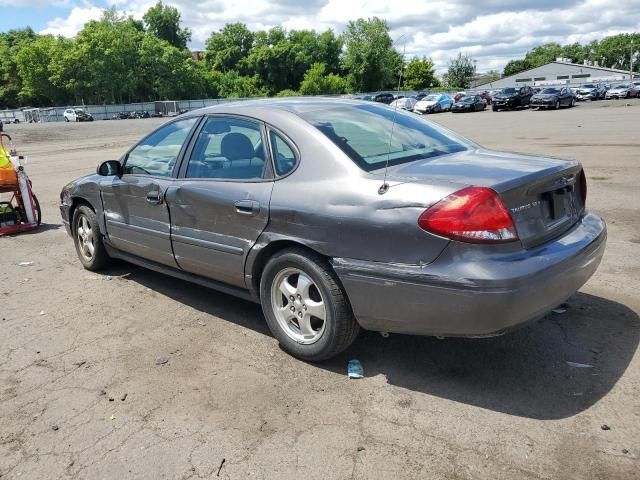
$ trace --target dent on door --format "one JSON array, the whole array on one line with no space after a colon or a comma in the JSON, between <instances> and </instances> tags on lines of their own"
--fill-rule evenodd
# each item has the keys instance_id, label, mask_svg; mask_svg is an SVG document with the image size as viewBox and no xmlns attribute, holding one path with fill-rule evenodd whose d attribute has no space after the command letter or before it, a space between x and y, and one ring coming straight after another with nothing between
<instances>
[{"instance_id":1,"label":"dent on door","mask_svg":"<svg viewBox=\"0 0 640 480\"><path fill-rule=\"evenodd\" d=\"M170 266L176 266L171 247L169 214L167 206L164 201L164 192L171 181L142 176L126 175L121 178L115 178L112 183L102 189L103 204L106 228L109 242L115 247L125 252Z\"/></svg>"},{"instance_id":2,"label":"dent on door","mask_svg":"<svg viewBox=\"0 0 640 480\"><path fill-rule=\"evenodd\" d=\"M184 270L237 286L245 287L244 266L246 256L267 224L269 215L268 206L274 182L242 183L238 182L191 181L186 180L179 186L170 187L165 195L171 215L171 236L176 263Z\"/></svg>"}]
</instances>

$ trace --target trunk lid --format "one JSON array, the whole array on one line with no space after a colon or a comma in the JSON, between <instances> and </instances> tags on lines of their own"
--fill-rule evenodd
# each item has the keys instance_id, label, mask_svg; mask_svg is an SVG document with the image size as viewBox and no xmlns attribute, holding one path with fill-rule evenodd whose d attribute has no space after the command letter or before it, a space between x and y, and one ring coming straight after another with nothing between
<instances>
[{"instance_id":1,"label":"trunk lid","mask_svg":"<svg viewBox=\"0 0 640 480\"><path fill-rule=\"evenodd\" d=\"M439 182L450 184L457 190L471 185L491 188L497 192L511 215L520 239L525 248L535 246L558 236L575 224L585 208L582 199L580 177L582 168L579 162L552 158L491 151L479 149L466 151L434 158L422 160L390 168L388 177L389 181L426 183Z\"/></svg>"}]
</instances>

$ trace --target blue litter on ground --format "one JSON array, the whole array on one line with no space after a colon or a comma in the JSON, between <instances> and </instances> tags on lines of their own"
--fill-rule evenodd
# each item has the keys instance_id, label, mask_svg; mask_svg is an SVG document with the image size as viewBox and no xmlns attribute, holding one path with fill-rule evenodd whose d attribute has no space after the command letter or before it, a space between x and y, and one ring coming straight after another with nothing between
<instances>
[{"instance_id":1,"label":"blue litter on ground","mask_svg":"<svg viewBox=\"0 0 640 480\"><path fill-rule=\"evenodd\" d=\"M348 362L348 378L364 378L364 373L362 365L359 360L353 359Z\"/></svg>"}]
</instances>

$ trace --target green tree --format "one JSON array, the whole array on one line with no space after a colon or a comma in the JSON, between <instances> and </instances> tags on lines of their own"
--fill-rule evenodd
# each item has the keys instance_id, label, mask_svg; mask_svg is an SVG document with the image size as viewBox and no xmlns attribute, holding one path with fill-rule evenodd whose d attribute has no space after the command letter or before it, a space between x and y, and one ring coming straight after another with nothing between
<instances>
[{"instance_id":1,"label":"green tree","mask_svg":"<svg viewBox=\"0 0 640 480\"><path fill-rule=\"evenodd\" d=\"M180 28L181 16L177 8L163 4L161 0L160 0L143 15L143 20L147 30L159 38L165 40L175 47L181 49L186 49L188 43L191 39L191 31L187 28Z\"/></svg>"},{"instance_id":2,"label":"green tree","mask_svg":"<svg viewBox=\"0 0 640 480\"><path fill-rule=\"evenodd\" d=\"M283 97L300 96L301 94L297 91L290 89L284 89L286 90L282 90L275 95L278 97Z\"/></svg>"},{"instance_id":3,"label":"green tree","mask_svg":"<svg viewBox=\"0 0 640 480\"><path fill-rule=\"evenodd\" d=\"M493 69L486 72L486 75L489 81L492 82L499 80L501 77L500 71Z\"/></svg>"},{"instance_id":4,"label":"green tree","mask_svg":"<svg viewBox=\"0 0 640 480\"><path fill-rule=\"evenodd\" d=\"M344 37L345 50L342 60L343 68L349 73L348 77L353 89L360 91L371 91L381 89L392 85L397 77L402 60L399 53L394 49L392 40L389 35L389 28L386 22L376 17L367 20L361 19L349 22Z\"/></svg>"},{"instance_id":5,"label":"green tree","mask_svg":"<svg viewBox=\"0 0 640 480\"><path fill-rule=\"evenodd\" d=\"M514 75L523 71L524 71L534 67L528 60L524 59L518 60L512 60L507 63L504 68L503 73L504 78L508 76Z\"/></svg>"},{"instance_id":6,"label":"green tree","mask_svg":"<svg viewBox=\"0 0 640 480\"><path fill-rule=\"evenodd\" d=\"M55 103L65 102L67 95L63 85L56 81L52 67L55 58L65 54L65 51L72 47L72 42L61 37L56 38L51 35L41 35L25 43L15 56L17 71L22 81L22 86L18 96L22 104L51 105Z\"/></svg>"},{"instance_id":7,"label":"green tree","mask_svg":"<svg viewBox=\"0 0 640 480\"><path fill-rule=\"evenodd\" d=\"M0 34L0 107L5 108L14 108L21 104L17 96L22 88L22 80L18 73L16 61L16 57L21 48L27 43L35 39L37 34L29 27L18 30L12 30Z\"/></svg>"},{"instance_id":8,"label":"green tree","mask_svg":"<svg viewBox=\"0 0 640 480\"><path fill-rule=\"evenodd\" d=\"M99 21L91 21L78 33L72 54L68 57L62 68L67 87L74 91L76 99L98 103L118 103L131 101L134 97L138 81L136 71L139 64L139 49L145 33L138 29L136 22L129 17L121 17L111 10L107 10Z\"/></svg>"},{"instance_id":9,"label":"green tree","mask_svg":"<svg viewBox=\"0 0 640 480\"><path fill-rule=\"evenodd\" d=\"M554 61L558 58L563 56L563 47L557 43L547 43L534 48L525 54L525 59L531 66L531 68L541 66Z\"/></svg>"},{"instance_id":10,"label":"green tree","mask_svg":"<svg viewBox=\"0 0 640 480\"><path fill-rule=\"evenodd\" d=\"M426 57L420 58L415 56L407 65L404 74L404 86L409 89L416 90L426 89L433 86L437 86L439 82L435 76L434 65L431 59Z\"/></svg>"},{"instance_id":11,"label":"green tree","mask_svg":"<svg viewBox=\"0 0 640 480\"><path fill-rule=\"evenodd\" d=\"M254 39L254 34L242 23L227 24L217 32L213 32L206 43L205 59L208 64L215 69L224 72L231 70L241 70L241 62L245 60L249 53L253 45Z\"/></svg>"},{"instance_id":12,"label":"green tree","mask_svg":"<svg viewBox=\"0 0 640 480\"><path fill-rule=\"evenodd\" d=\"M627 70L630 68L630 56L632 52L632 47L635 52L640 51L640 33L634 33L630 34L621 34L608 37L601 40L595 49L593 61L597 61L602 65L612 68L617 68ZM640 59L634 60L634 71L640 71Z\"/></svg>"},{"instance_id":13,"label":"green tree","mask_svg":"<svg viewBox=\"0 0 640 480\"><path fill-rule=\"evenodd\" d=\"M300 94L305 95L323 95L344 93L346 88L345 81L338 75L331 73L326 75L326 66L321 63L314 63L305 74L300 87Z\"/></svg>"},{"instance_id":14,"label":"green tree","mask_svg":"<svg viewBox=\"0 0 640 480\"><path fill-rule=\"evenodd\" d=\"M472 59L466 54L459 53L457 57L453 59L450 59L447 74L447 80L450 86L457 87L465 89L468 88L475 75L476 70Z\"/></svg>"}]
</instances>

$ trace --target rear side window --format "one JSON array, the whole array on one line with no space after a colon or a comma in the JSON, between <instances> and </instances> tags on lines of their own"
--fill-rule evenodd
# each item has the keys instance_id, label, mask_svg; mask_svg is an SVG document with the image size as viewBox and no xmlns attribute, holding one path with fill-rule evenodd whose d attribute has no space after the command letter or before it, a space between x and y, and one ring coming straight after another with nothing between
<instances>
[{"instance_id":1,"label":"rear side window","mask_svg":"<svg viewBox=\"0 0 640 480\"><path fill-rule=\"evenodd\" d=\"M295 167L296 161L296 156L291 146L279 135L275 131L270 131L270 140L276 173L279 177L288 174Z\"/></svg>"},{"instance_id":2,"label":"rear side window","mask_svg":"<svg viewBox=\"0 0 640 480\"><path fill-rule=\"evenodd\" d=\"M444 155L469 149L468 144L460 137L441 129L414 115L375 105L359 105L357 106L339 106L298 112L301 117L316 127L334 143L353 161L363 170L368 171L384 168L388 157L390 166Z\"/></svg>"},{"instance_id":3,"label":"rear side window","mask_svg":"<svg viewBox=\"0 0 640 480\"><path fill-rule=\"evenodd\" d=\"M262 178L264 169L265 161L261 124L252 121L230 117L209 117L198 135L187 169L186 178L201 178L235 180L252 180Z\"/></svg>"}]
</instances>

